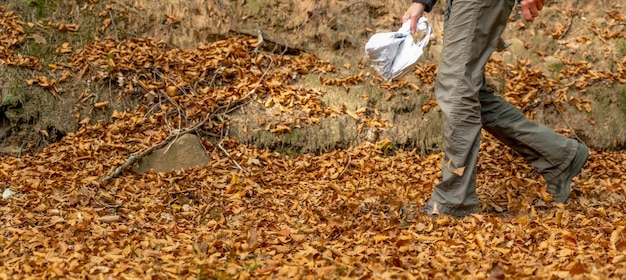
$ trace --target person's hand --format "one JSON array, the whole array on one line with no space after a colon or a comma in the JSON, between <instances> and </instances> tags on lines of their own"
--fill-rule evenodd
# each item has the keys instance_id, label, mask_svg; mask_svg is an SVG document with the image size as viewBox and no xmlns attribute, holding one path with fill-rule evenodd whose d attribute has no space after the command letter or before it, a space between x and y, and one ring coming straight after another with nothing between
<instances>
[{"instance_id":1,"label":"person's hand","mask_svg":"<svg viewBox=\"0 0 626 280\"><path fill-rule=\"evenodd\" d=\"M535 17L536 18L539 14L539 12L543 7L545 3L545 0L521 0L521 3L522 13L526 21L531 22L533 22Z\"/></svg>"},{"instance_id":2,"label":"person's hand","mask_svg":"<svg viewBox=\"0 0 626 280\"><path fill-rule=\"evenodd\" d=\"M411 24L410 28L411 34L415 33L417 28L417 24L418 20L422 15L425 9L425 5L421 3L419 3L413 2L402 17L402 21L403 23L410 19L411 20ZM544 0L534 0L537 1L546 1Z\"/></svg>"}]
</instances>

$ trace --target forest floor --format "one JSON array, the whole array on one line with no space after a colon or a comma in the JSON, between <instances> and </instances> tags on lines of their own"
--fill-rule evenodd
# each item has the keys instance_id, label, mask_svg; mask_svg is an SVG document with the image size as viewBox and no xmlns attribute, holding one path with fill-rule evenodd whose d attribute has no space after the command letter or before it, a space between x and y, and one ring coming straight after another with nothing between
<instances>
[{"instance_id":1,"label":"forest floor","mask_svg":"<svg viewBox=\"0 0 626 280\"><path fill-rule=\"evenodd\" d=\"M573 193L566 204L553 203L542 177L513 151L485 133L481 144L477 180L481 211L463 219L437 218L400 210L406 206L422 207L441 178L440 137L433 132L398 144L403 128L397 116L406 113L426 124L438 122L438 109L431 93L436 64L437 34L425 62L406 78L390 82L381 81L356 54L361 53L360 44L376 30L392 29L404 5L397 0L382 6L328 0L326 10L305 1L293 7L279 1L202 5L173 3L157 13L161 0L150 6L137 1L32 1L0 5L0 68L3 112L0 133L4 145L0 163L0 279L60 278L241 279L322 279L527 278L618 279L626 277L626 156L621 128L626 82L625 7L611 1L600 1L594 18L569 4L557 2L545 9L546 22L532 25L513 19L507 34L521 58L506 52L494 55L487 68L491 85L532 118L554 126L559 133L593 144L588 163L574 180ZM208 165L177 171L136 173L130 167L156 148L169 149L173 140L189 134L197 135L209 160ZM273 144L259 145L243 136L260 131L286 146L310 138L312 134L298 135L293 131L327 124L337 125L337 131L319 136L326 139L342 132L358 136L353 143L285 151ZM275 10L301 9L305 18L271 17L259 19L267 41L261 46L254 27L246 32L246 20L268 12L268 6ZM366 11L372 23L357 31L343 27L346 12ZM308 35L283 41L274 26L288 27ZM239 124L255 107L270 113L247 118L252 123ZM433 25L440 26L441 8L431 14ZM210 33L202 25L228 29L222 33ZM183 18L177 14L183 6L193 13ZM243 21L233 33L232 19ZM535 34L529 37L516 36L522 31ZM313 29L309 22L324 22ZM311 49L327 46L314 55ZM206 13L202 21L192 21Z\"/></svg>"}]
</instances>

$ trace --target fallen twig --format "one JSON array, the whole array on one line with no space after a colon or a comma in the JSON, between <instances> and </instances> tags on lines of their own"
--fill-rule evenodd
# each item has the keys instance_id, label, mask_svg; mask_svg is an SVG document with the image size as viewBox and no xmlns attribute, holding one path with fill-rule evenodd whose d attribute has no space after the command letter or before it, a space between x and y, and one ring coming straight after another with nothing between
<instances>
[{"instance_id":1,"label":"fallen twig","mask_svg":"<svg viewBox=\"0 0 626 280\"><path fill-rule=\"evenodd\" d=\"M560 108L557 106L553 100L552 105L553 103L556 109L563 119L565 123L571 131L571 132L576 139L581 143L584 143L584 141L578 136L573 128L569 123L565 115Z\"/></svg>"},{"instance_id":2,"label":"fallen twig","mask_svg":"<svg viewBox=\"0 0 626 280\"><path fill-rule=\"evenodd\" d=\"M98 221L105 223L111 223L116 222L120 220L120 216L118 215L110 215L106 216L102 216L98 218Z\"/></svg>"},{"instance_id":3,"label":"fallen twig","mask_svg":"<svg viewBox=\"0 0 626 280\"><path fill-rule=\"evenodd\" d=\"M337 178L338 179L342 176L347 169L351 163L351 159L352 159L350 154L349 152L345 152L348 154L348 160L346 164L341 172Z\"/></svg>"},{"instance_id":4,"label":"fallen twig","mask_svg":"<svg viewBox=\"0 0 626 280\"><path fill-rule=\"evenodd\" d=\"M368 1L366 1L358 0L348 4L339 10L341 12L357 4L367 4L369 7L370 3L369 5Z\"/></svg>"},{"instance_id":5,"label":"fallen twig","mask_svg":"<svg viewBox=\"0 0 626 280\"><path fill-rule=\"evenodd\" d=\"M263 35L262 36L262 31L258 23L256 24L255 24L257 31L257 35L258 41L257 45L253 51L257 55L261 47L264 42Z\"/></svg>"},{"instance_id":6,"label":"fallen twig","mask_svg":"<svg viewBox=\"0 0 626 280\"><path fill-rule=\"evenodd\" d=\"M113 16L112 12L109 9L109 14L111 21L111 23L113 27L114 28L116 41L119 41L118 32Z\"/></svg>"},{"instance_id":7,"label":"fallen twig","mask_svg":"<svg viewBox=\"0 0 626 280\"><path fill-rule=\"evenodd\" d=\"M571 11L568 14L568 19L566 28L563 31L557 39L560 40L564 38L566 36L570 29L572 24L573 19L573 15Z\"/></svg>"},{"instance_id":8,"label":"fallen twig","mask_svg":"<svg viewBox=\"0 0 626 280\"><path fill-rule=\"evenodd\" d=\"M233 159L228 151L221 145L223 140L223 138L217 145L220 149L242 172L247 173L248 173L248 171L240 165L237 161Z\"/></svg>"}]
</instances>

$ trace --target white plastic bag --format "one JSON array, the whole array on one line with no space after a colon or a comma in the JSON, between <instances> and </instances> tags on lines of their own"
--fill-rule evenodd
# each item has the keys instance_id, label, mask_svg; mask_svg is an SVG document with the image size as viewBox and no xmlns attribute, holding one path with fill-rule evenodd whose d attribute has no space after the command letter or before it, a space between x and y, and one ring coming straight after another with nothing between
<instances>
[{"instance_id":1,"label":"white plastic bag","mask_svg":"<svg viewBox=\"0 0 626 280\"><path fill-rule=\"evenodd\" d=\"M371 63L373 67L383 79L387 80L399 77L413 70L419 58L423 53L423 48L428 44L430 36L432 32L432 28L428 21L425 17L420 17L417 25L417 29L425 32L425 35L419 42L415 43L410 32L410 20L406 21L397 32L387 32L374 34L368 41L365 46L365 50L366 56Z\"/></svg>"}]
</instances>

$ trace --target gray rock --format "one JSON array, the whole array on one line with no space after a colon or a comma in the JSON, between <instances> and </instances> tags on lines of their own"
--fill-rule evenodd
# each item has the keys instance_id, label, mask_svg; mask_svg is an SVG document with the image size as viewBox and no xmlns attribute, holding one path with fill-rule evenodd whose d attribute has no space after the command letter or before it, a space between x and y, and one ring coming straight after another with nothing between
<instances>
[{"instance_id":1,"label":"gray rock","mask_svg":"<svg viewBox=\"0 0 626 280\"><path fill-rule=\"evenodd\" d=\"M192 134L186 134L181 136L171 145L160 149L145 157L137 164L132 168L138 173L144 173L151 169L155 172L166 172L184 169L188 169L208 164L209 159L198 137Z\"/></svg>"},{"instance_id":2,"label":"gray rock","mask_svg":"<svg viewBox=\"0 0 626 280\"><path fill-rule=\"evenodd\" d=\"M521 39L517 38L513 38L504 41L509 46L503 51L504 64L516 64L519 58L528 57L529 52L524 43Z\"/></svg>"},{"instance_id":3,"label":"gray rock","mask_svg":"<svg viewBox=\"0 0 626 280\"><path fill-rule=\"evenodd\" d=\"M564 67L564 64L562 60L556 57L552 56L548 56L547 58L546 56L544 63L545 69L549 70L550 71L558 71Z\"/></svg>"},{"instance_id":4,"label":"gray rock","mask_svg":"<svg viewBox=\"0 0 626 280\"><path fill-rule=\"evenodd\" d=\"M528 51L524 43L521 39L518 38L514 38L509 40L505 43L507 43L511 45L507 48L517 56L522 56L528 53Z\"/></svg>"}]
</instances>

